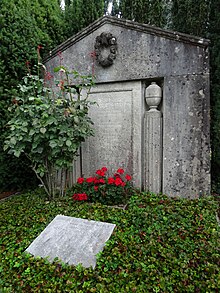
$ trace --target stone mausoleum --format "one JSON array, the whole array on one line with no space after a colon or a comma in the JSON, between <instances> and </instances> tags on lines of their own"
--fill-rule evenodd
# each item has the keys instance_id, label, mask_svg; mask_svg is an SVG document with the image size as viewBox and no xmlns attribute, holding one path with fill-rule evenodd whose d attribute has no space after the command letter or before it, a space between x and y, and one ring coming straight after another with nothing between
<instances>
[{"instance_id":1,"label":"stone mausoleum","mask_svg":"<svg viewBox=\"0 0 220 293\"><path fill-rule=\"evenodd\" d=\"M208 40L192 36L126 20L105 16L95 22L53 50L45 61L45 65L49 71L53 72L53 68L59 65L58 52L62 52L64 66L78 71L82 74L95 74L95 85L90 92L90 100L98 102L90 108L89 114L94 123L95 136L88 139L81 148L80 155L73 168L73 181L81 175L92 176L96 170L104 166L114 172L120 167L125 169L128 174L132 175L136 187L155 192L162 192L170 196L196 197L210 193L210 152L209 129L210 125L209 84L209 69Z\"/></svg>"}]
</instances>

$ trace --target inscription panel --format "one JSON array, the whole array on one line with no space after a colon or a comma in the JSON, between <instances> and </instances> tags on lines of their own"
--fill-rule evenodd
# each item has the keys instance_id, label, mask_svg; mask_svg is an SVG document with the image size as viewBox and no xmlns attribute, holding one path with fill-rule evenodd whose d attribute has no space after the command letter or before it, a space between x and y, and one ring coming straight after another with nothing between
<instances>
[{"instance_id":1,"label":"inscription panel","mask_svg":"<svg viewBox=\"0 0 220 293\"><path fill-rule=\"evenodd\" d=\"M141 146L141 135L138 137L139 141L135 141L134 138L137 132L141 132L141 107L138 106L141 101L141 92L136 93L135 88L130 86L130 84L124 85L119 88L113 88L113 84L103 87L99 85L90 95L90 100L94 101L97 103L91 107L89 115L94 123L95 132L95 136L87 139L82 148L82 172L84 176L91 176L95 171L105 165L109 170L112 175L119 167L124 168L127 173L134 175L137 161L134 160L137 155L136 149ZM138 108L139 113L136 112Z\"/></svg>"}]
</instances>

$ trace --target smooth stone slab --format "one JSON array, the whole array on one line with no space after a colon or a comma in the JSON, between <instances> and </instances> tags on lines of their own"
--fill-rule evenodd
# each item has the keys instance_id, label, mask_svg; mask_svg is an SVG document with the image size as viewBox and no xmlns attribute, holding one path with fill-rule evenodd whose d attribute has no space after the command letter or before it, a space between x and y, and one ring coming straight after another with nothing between
<instances>
[{"instance_id":1,"label":"smooth stone slab","mask_svg":"<svg viewBox=\"0 0 220 293\"><path fill-rule=\"evenodd\" d=\"M35 256L39 256L45 258L52 262L56 257L65 263L72 265L82 264L82 266L87 268L91 266L95 269L96 261L96 254L103 250L105 243L110 237L116 225L114 224L89 220L61 215L57 215L52 221L32 243L25 251Z\"/></svg>"}]
</instances>

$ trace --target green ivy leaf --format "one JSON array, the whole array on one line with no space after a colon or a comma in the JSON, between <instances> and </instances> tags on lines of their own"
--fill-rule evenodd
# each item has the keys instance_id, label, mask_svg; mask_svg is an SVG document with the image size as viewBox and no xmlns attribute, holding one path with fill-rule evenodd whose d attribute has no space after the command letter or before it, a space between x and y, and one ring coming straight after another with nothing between
<instances>
[{"instance_id":1,"label":"green ivy leaf","mask_svg":"<svg viewBox=\"0 0 220 293\"><path fill-rule=\"evenodd\" d=\"M20 150L15 150L14 153L15 156L18 157L20 156L21 152Z\"/></svg>"},{"instance_id":2,"label":"green ivy leaf","mask_svg":"<svg viewBox=\"0 0 220 293\"><path fill-rule=\"evenodd\" d=\"M69 148L72 144L70 140L67 140L66 143L66 144Z\"/></svg>"},{"instance_id":3,"label":"green ivy leaf","mask_svg":"<svg viewBox=\"0 0 220 293\"><path fill-rule=\"evenodd\" d=\"M10 143L14 145L16 144L16 140L15 137L13 137L10 139Z\"/></svg>"},{"instance_id":4,"label":"green ivy leaf","mask_svg":"<svg viewBox=\"0 0 220 293\"><path fill-rule=\"evenodd\" d=\"M29 133L30 136L32 136L35 132L34 128L33 130L32 128Z\"/></svg>"},{"instance_id":5,"label":"green ivy leaf","mask_svg":"<svg viewBox=\"0 0 220 293\"><path fill-rule=\"evenodd\" d=\"M56 141L53 140L49 142L49 144L51 148L55 148L57 145Z\"/></svg>"},{"instance_id":6,"label":"green ivy leaf","mask_svg":"<svg viewBox=\"0 0 220 293\"><path fill-rule=\"evenodd\" d=\"M46 130L46 128L42 127L41 126L40 131L42 134L45 134Z\"/></svg>"}]
</instances>

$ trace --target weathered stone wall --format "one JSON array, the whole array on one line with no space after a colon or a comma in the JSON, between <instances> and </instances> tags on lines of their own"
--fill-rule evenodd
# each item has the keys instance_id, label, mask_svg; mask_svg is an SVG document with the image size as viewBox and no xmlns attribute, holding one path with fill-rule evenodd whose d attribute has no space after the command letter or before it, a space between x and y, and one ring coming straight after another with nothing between
<instances>
[{"instance_id":1,"label":"weathered stone wall","mask_svg":"<svg viewBox=\"0 0 220 293\"><path fill-rule=\"evenodd\" d=\"M146 88L152 80L162 87L162 101L158 108L162 116L161 153L161 176L153 180L161 180L161 191L171 196L195 197L201 194L207 194L210 190L210 156L209 133L209 68L208 41L199 38L128 21L109 17L104 17L58 47L53 51L46 61L46 66L50 71L59 64L58 51L62 52L63 64L69 68L75 69L84 74L95 72L96 80L96 87L92 90L91 97L100 104L100 108L93 107L90 113L95 123L96 137L88 140L83 147L82 156L82 173L88 176L96 169L105 165L111 169L121 166L134 176L135 185L141 187L150 185L145 183L147 170L145 157L146 151L145 133L149 134L150 129L146 129L144 121L145 111L149 110L145 102L144 93ZM92 57L96 38L104 32L110 32L117 40L117 54L112 66L103 67ZM102 52L103 56L108 56L108 48ZM152 160L151 165L155 164Z\"/></svg>"}]
</instances>

